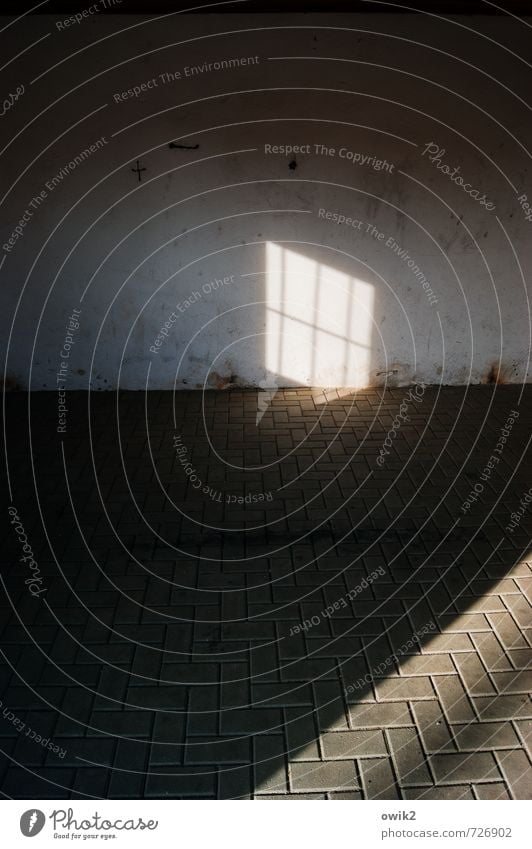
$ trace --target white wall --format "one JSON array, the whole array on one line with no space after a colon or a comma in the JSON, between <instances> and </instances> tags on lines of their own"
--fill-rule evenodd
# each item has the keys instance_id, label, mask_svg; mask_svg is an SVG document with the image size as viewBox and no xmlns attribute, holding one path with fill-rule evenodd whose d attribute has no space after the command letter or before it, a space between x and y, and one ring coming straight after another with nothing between
<instances>
[{"instance_id":1,"label":"white wall","mask_svg":"<svg viewBox=\"0 0 532 849\"><path fill-rule=\"evenodd\" d=\"M295 385L356 386L417 381L455 383L529 380L530 325L526 290L532 259L531 227L517 199L524 192L531 199L529 142L532 116L526 103L531 71L515 54L526 57L529 32L520 22L495 18L458 18L457 25L419 16L173 16L157 22L99 13L62 30L50 16L33 17L10 27L8 59L47 33L51 34L1 72L5 97L23 84L25 91L0 119L4 146L0 216L2 329L10 338L6 372L8 385L55 390L62 362L65 388L157 388L241 385ZM422 152L430 142L446 151L439 162L456 168L485 201L474 200ZM243 57L258 57L250 64L185 76L184 67ZM71 170L67 163L102 136L98 149ZM306 151L292 155L264 151L267 145L299 145ZM118 94L144 82L144 93L118 101ZM50 191L45 185L66 166L66 176ZM144 169L141 184L131 170L137 158ZM367 157L366 164L353 164L346 151ZM356 220L354 225L336 224L334 213ZM175 139L198 149L169 149ZM27 209L21 237L11 236ZM163 82L160 75L181 71L181 78ZM41 190L47 193L39 206L30 202Z\"/></svg>"}]
</instances>

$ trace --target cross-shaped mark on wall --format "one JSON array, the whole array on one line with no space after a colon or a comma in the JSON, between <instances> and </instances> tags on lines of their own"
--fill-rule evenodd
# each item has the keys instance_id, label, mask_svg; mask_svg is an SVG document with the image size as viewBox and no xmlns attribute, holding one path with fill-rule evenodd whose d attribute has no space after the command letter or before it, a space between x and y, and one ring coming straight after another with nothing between
<instances>
[{"instance_id":1,"label":"cross-shaped mark on wall","mask_svg":"<svg viewBox=\"0 0 532 849\"><path fill-rule=\"evenodd\" d=\"M138 182L141 182L141 172L148 170L144 167L140 167L138 158L136 161L136 168L129 169L133 172L138 174Z\"/></svg>"}]
</instances>

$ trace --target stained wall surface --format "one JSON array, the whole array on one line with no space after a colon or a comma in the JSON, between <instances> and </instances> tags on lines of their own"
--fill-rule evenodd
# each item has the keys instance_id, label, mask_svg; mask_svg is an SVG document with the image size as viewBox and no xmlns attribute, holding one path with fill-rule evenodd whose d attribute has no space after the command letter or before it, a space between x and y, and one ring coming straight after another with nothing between
<instances>
[{"instance_id":1,"label":"stained wall surface","mask_svg":"<svg viewBox=\"0 0 532 849\"><path fill-rule=\"evenodd\" d=\"M412 383L525 382L529 380L530 321L527 286L532 261L530 155L527 148L532 121L525 91L529 32L520 21L493 17L444 20L412 15L341 16L178 15L152 20L99 13L67 26L52 16L35 16L13 29L12 56L43 39L2 71L7 104L1 119L4 154L0 206L2 331L8 341L6 375L8 387L56 390L59 375L68 389L153 389L240 386L357 386Z\"/></svg>"}]
</instances>

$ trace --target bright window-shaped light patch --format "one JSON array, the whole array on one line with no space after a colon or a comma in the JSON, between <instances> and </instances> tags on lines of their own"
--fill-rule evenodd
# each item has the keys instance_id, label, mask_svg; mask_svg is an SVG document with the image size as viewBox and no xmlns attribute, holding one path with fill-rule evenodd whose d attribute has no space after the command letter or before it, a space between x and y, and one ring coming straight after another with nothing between
<instances>
[{"instance_id":1,"label":"bright window-shaped light patch","mask_svg":"<svg viewBox=\"0 0 532 849\"><path fill-rule=\"evenodd\" d=\"M276 243L268 243L266 251L267 266L266 281L266 380L278 385L361 388L370 385L370 365L374 296L374 289L372 285Z\"/></svg>"}]
</instances>

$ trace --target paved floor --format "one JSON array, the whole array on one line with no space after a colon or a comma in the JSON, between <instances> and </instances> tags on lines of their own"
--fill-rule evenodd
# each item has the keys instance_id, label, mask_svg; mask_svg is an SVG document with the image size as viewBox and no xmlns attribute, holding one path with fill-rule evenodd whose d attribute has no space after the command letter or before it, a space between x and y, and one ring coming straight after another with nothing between
<instances>
[{"instance_id":1,"label":"paved floor","mask_svg":"<svg viewBox=\"0 0 532 849\"><path fill-rule=\"evenodd\" d=\"M531 734L530 690L532 557L529 553L532 511L524 497L530 488L531 390L518 387L488 387L371 391L341 397L337 392L281 391L272 398L243 391L177 393L135 393L69 394L66 433L57 433L57 398L52 392L31 395L31 451L28 436L27 395L8 395L7 443L13 510L2 540L2 652L0 730L0 782L4 796L22 798L136 797L295 799L531 798L531 766L526 746Z\"/></svg>"}]
</instances>

